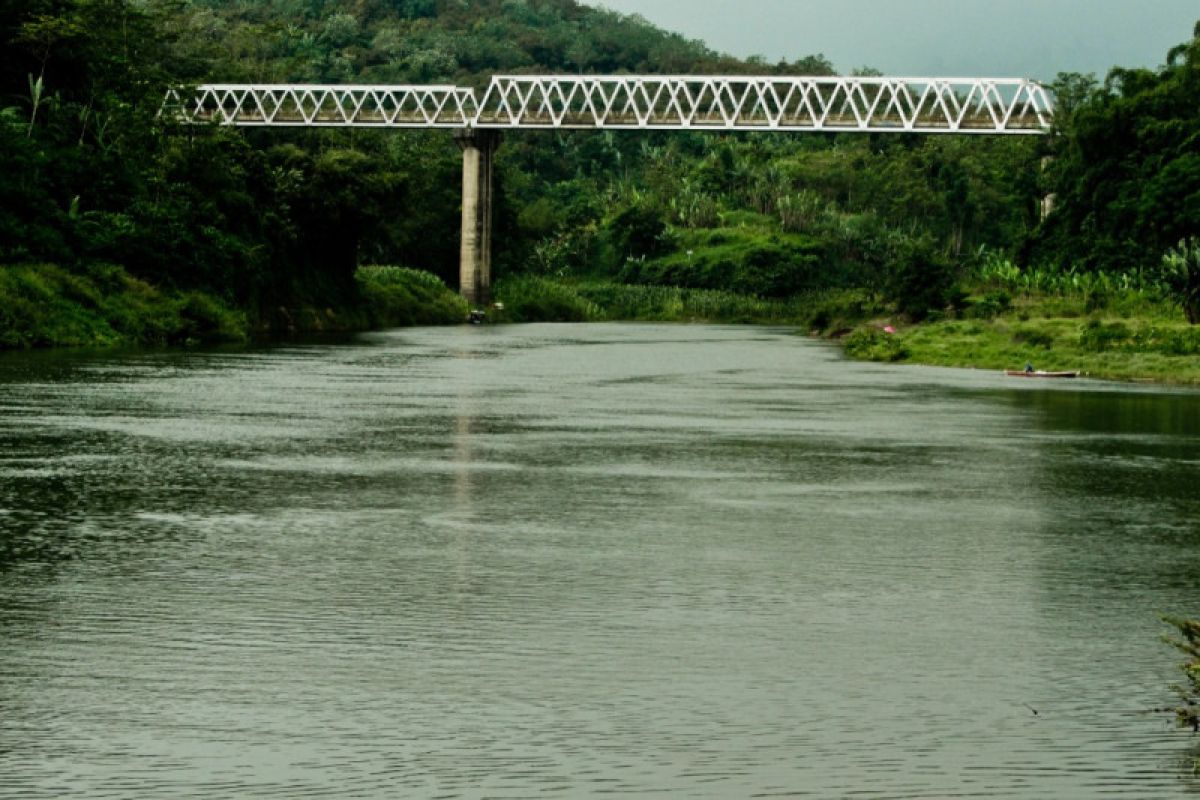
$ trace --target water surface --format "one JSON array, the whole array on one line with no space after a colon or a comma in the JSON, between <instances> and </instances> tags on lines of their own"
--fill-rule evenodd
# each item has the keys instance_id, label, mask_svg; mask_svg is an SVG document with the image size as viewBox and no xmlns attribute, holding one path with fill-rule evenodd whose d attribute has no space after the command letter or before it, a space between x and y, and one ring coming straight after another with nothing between
<instances>
[{"instance_id":1,"label":"water surface","mask_svg":"<svg viewBox=\"0 0 1200 800\"><path fill-rule=\"evenodd\" d=\"M1200 794L1187 768L1197 741L1142 710L1167 703L1178 656L1160 643L1160 612L1200 615L1200 393L1108 384L1013 381L991 373L845 363L831 348L774 330L728 327L597 325L411 330L364 336L348 344L294 345L244 351L0 356L0 798L333 797L785 796L887 798L1176 798Z\"/></svg>"}]
</instances>

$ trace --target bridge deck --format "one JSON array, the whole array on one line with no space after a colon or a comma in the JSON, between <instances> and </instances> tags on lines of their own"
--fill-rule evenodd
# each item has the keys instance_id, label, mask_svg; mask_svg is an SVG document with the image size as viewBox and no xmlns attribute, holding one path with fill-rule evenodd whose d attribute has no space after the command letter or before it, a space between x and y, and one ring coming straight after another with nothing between
<instances>
[{"instance_id":1,"label":"bridge deck","mask_svg":"<svg viewBox=\"0 0 1200 800\"><path fill-rule=\"evenodd\" d=\"M1049 130L1053 113L1046 90L1037 83L1016 79L970 79L861 77L533 76L496 76L480 101L472 89L453 86L278 85L216 84L168 92L167 107L186 121L243 126L307 126L421 128L741 130L1018 134L1040 134Z\"/></svg>"}]
</instances>

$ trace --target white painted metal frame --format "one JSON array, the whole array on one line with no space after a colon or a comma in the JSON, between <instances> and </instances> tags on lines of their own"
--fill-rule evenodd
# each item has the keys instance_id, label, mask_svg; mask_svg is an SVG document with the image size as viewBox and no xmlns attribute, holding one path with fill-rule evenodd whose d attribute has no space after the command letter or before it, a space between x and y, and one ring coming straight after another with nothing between
<instances>
[{"instance_id":1,"label":"white painted metal frame","mask_svg":"<svg viewBox=\"0 0 1200 800\"><path fill-rule=\"evenodd\" d=\"M457 128L470 127L477 115L477 105L473 89L445 85L374 85L232 84L199 85L193 92L182 95L179 89L167 93L165 107L177 113L187 122L212 122L239 126L410 127L419 128L442 127Z\"/></svg>"},{"instance_id":2,"label":"white painted metal frame","mask_svg":"<svg viewBox=\"0 0 1200 800\"><path fill-rule=\"evenodd\" d=\"M494 77L480 106L478 127L688 129L1020 134L1045 133L1053 118L1047 90L1035 82L1018 79L967 79L864 77L628 76L500 76Z\"/></svg>"},{"instance_id":3,"label":"white painted metal frame","mask_svg":"<svg viewBox=\"0 0 1200 800\"><path fill-rule=\"evenodd\" d=\"M199 86L185 98L177 89L168 93L166 104L186 121L245 126L409 127L414 128L740 130L1009 134L1039 134L1047 132L1054 116L1047 91L1035 82L1020 79L728 76L495 76L480 103L470 88L451 86L256 85L224 84Z\"/></svg>"}]
</instances>

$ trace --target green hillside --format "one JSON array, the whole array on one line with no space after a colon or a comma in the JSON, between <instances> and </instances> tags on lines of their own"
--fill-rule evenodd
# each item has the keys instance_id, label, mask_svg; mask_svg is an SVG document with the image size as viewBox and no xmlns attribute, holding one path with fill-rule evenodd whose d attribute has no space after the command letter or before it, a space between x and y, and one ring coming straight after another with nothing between
<instances>
[{"instance_id":1,"label":"green hillside","mask_svg":"<svg viewBox=\"0 0 1200 800\"><path fill-rule=\"evenodd\" d=\"M261 326L297 318L288 308L325 308L344 325L360 324L373 282L354 279L359 265L390 264L423 269L453 283L457 270L460 169L458 151L447 132L241 131L176 127L156 116L165 86L200 81L439 82L480 85L494 72L831 73L834 67L819 55L780 65L728 57L632 17L560 0L0 0L0 155L0 264L52 264L85 280L100 265L115 266L170 298L199 291ZM1020 270L1097 270L1152 279L1167 244L1196 233L1197 44L1179 49L1161 73L1121 73L1102 88L1077 77L1064 82L1062 131L1052 139L962 137L511 132L499 153L496 270L500 280L526 275L734 292L781 299L812 290L854 289L875 306L918 318L969 304L961 290L985 266L1011 262ZM1053 190L1060 210L1041 226L1037 201Z\"/></svg>"}]
</instances>

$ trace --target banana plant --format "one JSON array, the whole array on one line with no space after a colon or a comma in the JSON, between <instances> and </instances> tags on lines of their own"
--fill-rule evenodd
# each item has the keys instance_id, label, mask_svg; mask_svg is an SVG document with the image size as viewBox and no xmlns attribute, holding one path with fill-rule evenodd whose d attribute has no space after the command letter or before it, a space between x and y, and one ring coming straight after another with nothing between
<instances>
[{"instance_id":1,"label":"banana plant","mask_svg":"<svg viewBox=\"0 0 1200 800\"><path fill-rule=\"evenodd\" d=\"M32 109L27 134L27 138L31 137L35 125L38 112L43 97L44 87L44 80L42 75L35 79L31 72L28 76L28 80Z\"/></svg>"}]
</instances>

